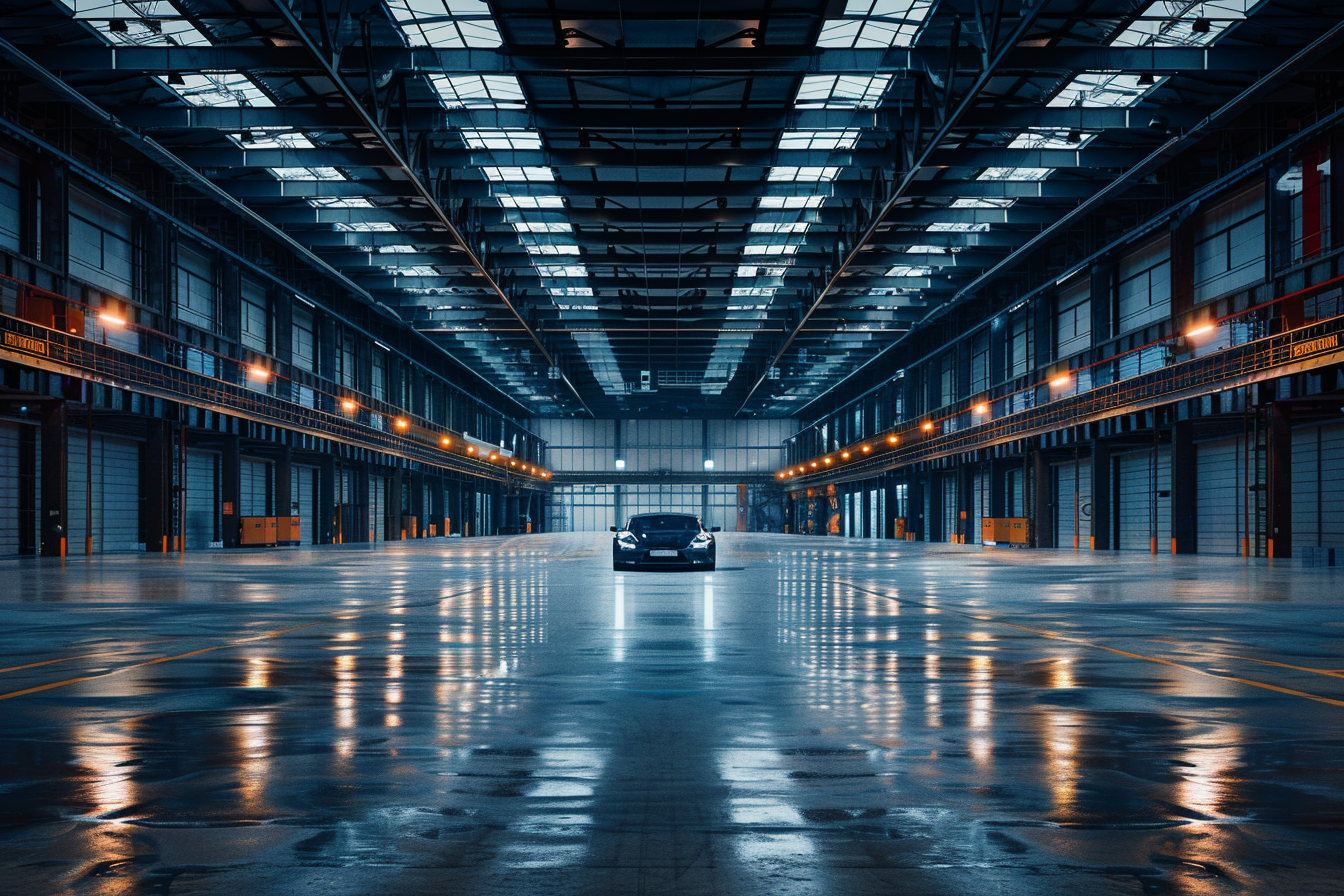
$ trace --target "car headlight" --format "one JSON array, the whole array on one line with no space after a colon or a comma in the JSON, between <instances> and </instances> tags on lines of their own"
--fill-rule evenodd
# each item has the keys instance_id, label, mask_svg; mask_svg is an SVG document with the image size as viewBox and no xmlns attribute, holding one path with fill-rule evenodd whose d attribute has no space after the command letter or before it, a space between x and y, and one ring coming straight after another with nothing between
<instances>
[{"instance_id":1,"label":"car headlight","mask_svg":"<svg viewBox=\"0 0 1344 896\"><path fill-rule=\"evenodd\" d=\"M691 542L691 547L700 548L706 547L713 542L713 537L711 534L702 532L696 535Z\"/></svg>"},{"instance_id":2,"label":"car headlight","mask_svg":"<svg viewBox=\"0 0 1344 896\"><path fill-rule=\"evenodd\" d=\"M626 550L634 550L638 549L638 544L636 539L631 532L622 532L617 535L616 540L621 549Z\"/></svg>"}]
</instances>

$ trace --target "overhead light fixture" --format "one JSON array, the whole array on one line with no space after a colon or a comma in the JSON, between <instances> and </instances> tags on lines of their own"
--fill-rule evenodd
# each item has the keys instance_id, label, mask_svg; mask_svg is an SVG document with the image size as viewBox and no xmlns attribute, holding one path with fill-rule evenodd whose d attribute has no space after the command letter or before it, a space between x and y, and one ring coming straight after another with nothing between
<instances>
[{"instance_id":1,"label":"overhead light fixture","mask_svg":"<svg viewBox=\"0 0 1344 896\"><path fill-rule=\"evenodd\" d=\"M826 465L830 465L833 461L832 457L827 457L823 459L823 463Z\"/></svg>"},{"instance_id":2,"label":"overhead light fixture","mask_svg":"<svg viewBox=\"0 0 1344 896\"><path fill-rule=\"evenodd\" d=\"M895 445L899 443L899 437L893 434L888 436L887 441L889 445Z\"/></svg>"},{"instance_id":3,"label":"overhead light fixture","mask_svg":"<svg viewBox=\"0 0 1344 896\"><path fill-rule=\"evenodd\" d=\"M1153 74L1148 72L1139 74L1137 82L1138 86L1151 86L1155 84L1156 80Z\"/></svg>"},{"instance_id":4,"label":"overhead light fixture","mask_svg":"<svg viewBox=\"0 0 1344 896\"><path fill-rule=\"evenodd\" d=\"M1187 331L1184 336L1188 339L1194 339L1206 335L1214 330L1215 326L1211 323L1207 323L1195 327Z\"/></svg>"},{"instance_id":5,"label":"overhead light fixture","mask_svg":"<svg viewBox=\"0 0 1344 896\"><path fill-rule=\"evenodd\" d=\"M166 83L170 86L185 86L185 81L180 73L174 72L169 72L166 78Z\"/></svg>"},{"instance_id":6,"label":"overhead light fixture","mask_svg":"<svg viewBox=\"0 0 1344 896\"><path fill-rule=\"evenodd\" d=\"M727 209L728 205L728 201L727 197L722 197L716 197L716 207L721 210Z\"/></svg>"},{"instance_id":7,"label":"overhead light fixture","mask_svg":"<svg viewBox=\"0 0 1344 896\"><path fill-rule=\"evenodd\" d=\"M125 20L119 19L110 19L108 22L109 31L115 33L125 33L129 30Z\"/></svg>"},{"instance_id":8,"label":"overhead light fixture","mask_svg":"<svg viewBox=\"0 0 1344 896\"><path fill-rule=\"evenodd\" d=\"M394 422L395 428L404 431L409 429L409 421L404 418L396 418Z\"/></svg>"},{"instance_id":9,"label":"overhead light fixture","mask_svg":"<svg viewBox=\"0 0 1344 896\"><path fill-rule=\"evenodd\" d=\"M104 326L119 327L125 327L128 322L124 319L107 312L102 312L98 315L98 319Z\"/></svg>"},{"instance_id":10,"label":"overhead light fixture","mask_svg":"<svg viewBox=\"0 0 1344 896\"><path fill-rule=\"evenodd\" d=\"M1066 136L1066 142L1072 144L1077 144L1081 142L1081 132L1077 129L1070 129Z\"/></svg>"},{"instance_id":11,"label":"overhead light fixture","mask_svg":"<svg viewBox=\"0 0 1344 896\"><path fill-rule=\"evenodd\" d=\"M972 413L979 416L987 414L989 409L986 403L976 404L972 409Z\"/></svg>"},{"instance_id":12,"label":"overhead light fixture","mask_svg":"<svg viewBox=\"0 0 1344 896\"><path fill-rule=\"evenodd\" d=\"M850 453L847 451L843 451L841 454L841 458L844 460L848 460L850 457Z\"/></svg>"},{"instance_id":13,"label":"overhead light fixture","mask_svg":"<svg viewBox=\"0 0 1344 896\"><path fill-rule=\"evenodd\" d=\"M922 430L926 432L931 432L934 428L934 423L925 421L922 426Z\"/></svg>"},{"instance_id":14,"label":"overhead light fixture","mask_svg":"<svg viewBox=\"0 0 1344 896\"><path fill-rule=\"evenodd\" d=\"M581 148L590 148L591 142L589 135L586 128L579 128L578 145Z\"/></svg>"},{"instance_id":15,"label":"overhead light fixture","mask_svg":"<svg viewBox=\"0 0 1344 896\"><path fill-rule=\"evenodd\" d=\"M712 458L706 458L703 462L703 468L706 470L712 470L714 467L714 462Z\"/></svg>"},{"instance_id":16,"label":"overhead light fixture","mask_svg":"<svg viewBox=\"0 0 1344 896\"><path fill-rule=\"evenodd\" d=\"M1067 374L1063 374L1050 380L1049 384L1053 387L1060 388L1067 387L1071 381L1071 377Z\"/></svg>"},{"instance_id":17,"label":"overhead light fixture","mask_svg":"<svg viewBox=\"0 0 1344 896\"><path fill-rule=\"evenodd\" d=\"M354 413L357 409L357 404L352 400L346 399L341 402L342 411L346 413Z\"/></svg>"},{"instance_id":18,"label":"overhead light fixture","mask_svg":"<svg viewBox=\"0 0 1344 896\"><path fill-rule=\"evenodd\" d=\"M861 447L862 453L871 453L871 447L866 444Z\"/></svg>"},{"instance_id":19,"label":"overhead light fixture","mask_svg":"<svg viewBox=\"0 0 1344 896\"><path fill-rule=\"evenodd\" d=\"M615 468L618 470L624 470L626 465L625 459L621 458L617 458L615 461Z\"/></svg>"},{"instance_id":20,"label":"overhead light fixture","mask_svg":"<svg viewBox=\"0 0 1344 896\"><path fill-rule=\"evenodd\" d=\"M473 455L477 452L475 446L469 445L466 450L468 454Z\"/></svg>"},{"instance_id":21,"label":"overhead light fixture","mask_svg":"<svg viewBox=\"0 0 1344 896\"><path fill-rule=\"evenodd\" d=\"M444 435L446 436L441 437L441 446L446 448L451 447L452 443L451 437Z\"/></svg>"},{"instance_id":22,"label":"overhead light fixture","mask_svg":"<svg viewBox=\"0 0 1344 896\"><path fill-rule=\"evenodd\" d=\"M1150 120L1148 127L1154 130L1165 133L1169 127L1169 121L1165 116L1155 115Z\"/></svg>"},{"instance_id":23,"label":"overhead light fixture","mask_svg":"<svg viewBox=\"0 0 1344 896\"><path fill-rule=\"evenodd\" d=\"M269 379L271 375L270 371L263 367L257 366L253 366L248 369L248 376L253 379L264 381Z\"/></svg>"},{"instance_id":24,"label":"overhead light fixture","mask_svg":"<svg viewBox=\"0 0 1344 896\"><path fill-rule=\"evenodd\" d=\"M1210 32L1211 28L1211 23L1209 19L1203 16L1199 16L1193 22L1191 28L1192 32L1198 34L1206 34Z\"/></svg>"}]
</instances>

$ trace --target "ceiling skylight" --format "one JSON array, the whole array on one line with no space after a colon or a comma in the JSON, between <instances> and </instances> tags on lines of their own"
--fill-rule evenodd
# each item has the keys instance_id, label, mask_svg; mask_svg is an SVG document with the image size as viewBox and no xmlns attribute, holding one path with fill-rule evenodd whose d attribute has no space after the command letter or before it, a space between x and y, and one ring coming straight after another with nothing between
<instances>
[{"instance_id":1,"label":"ceiling skylight","mask_svg":"<svg viewBox=\"0 0 1344 896\"><path fill-rule=\"evenodd\" d=\"M753 286L749 287L731 287L731 297L736 298L759 297L773 297L779 287L772 287ZM766 306L758 306L763 309Z\"/></svg>"},{"instance_id":2,"label":"ceiling skylight","mask_svg":"<svg viewBox=\"0 0 1344 896\"><path fill-rule=\"evenodd\" d=\"M535 166L531 167L509 166L483 166L479 169L488 180L500 182L553 182L555 178L553 170L548 167Z\"/></svg>"},{"instance_id":3,"label":"ceiling skylight","mask_svg":"<svg viewBox=\"0 0 1344 896\"><path fill-rule=\"evenodd\" d=\"M425 265L418 265L416 266L390 267L385 268L385 272L395 276L416 277L433 277L440 276L440 272L433 267Z\"/></svg>"},{"instance_id":4,"label":"ceiling skylight","mask_svg":"<svg viewBox=\"0 0 1344 896\"><path fill-rule=\"evenodd\" d=\"M428 76L431 84L439 95L444 107L448 109L516 109L525 108L525 98L517 78L511 75L476 75L472 74L450 75L436 74Z\"/></svg>"},{"instance_id":5,"label":"ceiling skylight","mask_svg":"<svg viewBox=\"0 0 1344 896\"><path fill-rule=\"evenodd\" d=\"M567 222L513 222L511 226L519 233L573 233L573 226Z\"/></svg>"},{"instance_id":6,"label":"ceiling skylight","mask_svg":"<svg viewBox=\"0 0 1344 896\"><path fill-rule=\"evenodd\" d=\"M806 150L817 151L850 150L855 147L860 135L860 130L856 128L812 130L787 130L782 132L779 144L780 150Z\"/></svg>"},{"instance_id":7,"label":"ceiling skylight","mask_svg":"<svg viewBox=\"0 0 1344 896\"><path fill-rule=\"evenodd\" d=\"M594 292L592 287L577 287L569 286L567 287L551 287L549 291L552 296L565 297L594 297ZM593 306L593 310L596 310L596 306Z\"/></svg>"},{"instance_id":8,"label":"ceiling skylight","mask_svg":"<svg viewBox=\"0 0 1344 896\"><path fill-rule=\"evenodd\" d=\"M927 266L919 266L913 265L899 264L892 267L887 271L885 276L890 277L927 277L932 275L932 268Z\"/></svg>"},{"instance_id":9,"label":"ceiling skylight","mask_svg":"<svg viewBox=\"0 0 1344 896\"><path fill-rule=\"evenodd\" d=\"M817 46L826 48L910 47L934 4L933 0L847 0L843 18L826 20Z\"/></svg>"},{"instance_id":10,"label":"ceiling skylight","mask_svg":"<svg viewBox=\"0 0 1344 896\"><path fill-rule=\"evenodd\" d=\"M581 264L572 264L570 265L536 265L536 270L539 276L545 278L585 278L589 275L585 266Z\"/></svg>"},{"instance_id":11,"label":"ceiling skylight","mask_svg":"<svg viewBox=\"0 0 1344 896\"><path fill-rule=\"evenodd\" d=\"M836 166L816 167L774 166L769 169L767 179L772 182L805 182L828 181L832 180L838 175L840 168Z\"/></svg>"},{"instance_id":12,"label":"ceiling skylight","mask_svg":"<svg viewBox=\"0 0 1344 896\"><path fill-rule=\"evenodd\" d=\"M485 0L387 0L388 9L404 33L410 46L428 46L437 48L496 47L503 42Z\"/></svg>"},{"instance_id":13,"label":"ceiling skylight","mask_svg":"<svg viewBox=\"0 0 1344 896\"><path fill-rule=\"evenodd\" d=\"M393 224L389 222L357 222L355 223L337 223L335 227L337 231L341 232L358 233L362 232L366 233L371 232L397 232L398 228Z\"/></svg>"},{"instance_id":14,"label":"ceiling skylight","mask_svg":"<svg viewBox=\"0 0 1344 896\"><path fill-rule=\"evenodd\" d=\"M302 167L270 168L271 173L278 179L288 181L344 181L348 179L337 169L324 166L317 167Z\"/></svg>"},{"instance_id":15,"label":"ceiling skylight","mask_svg":"<svg viewBox=\"0 0 1344 896\"><path fill-rule=\"evenodd\" d=\"M810 224L806 222L773 223L769 222L753 222L750 227L751 233L769 233L802 234L808 231Z\"/></svg>"},{"instance_id":16,"label":"ceiling skylight","mask_svg":"<svg viewBox=\"0 0 1344 896\"><path fill-rule=\"evenodd\" d=\"M1014 198L960 198L954 200L949 207L955 209L980 208L992 208L1007 209L1018 201Z\"/></svg>"},{"instance_id":17,"label":"ceiling skylight","mask_svg":"<svg viewBox=\"0 0 1344 896\"><path fill-rule=\"evenodd\" d=\"M124 46L209 46L211 41L193 26L174 5L166 0L139 0L133 4L119 0L63 0L73 12L74 18L85 21L100 32L100 36L109 43ZM115 19L124 30L113 31L111 23Z\"/></svg>"},{"instance_id":18,"label":"ceiling skylight","mask_svg":"<svg viewBox=\"0 0 1344 896\"><path fill-rule=\"evenodd\" d=\"M580 253L579 246L572 244L551 244L533 245L529 244L524 246L528 253L533 255L548 256L560 256L565 255L578 256Z\"/></svg>"},{"instance_id":19,"label":"ceiling skylight","mask_svg":"<svg viewBox=\"0 0 1344 896\"><path fill-rule=\"evenodd\" d=\"M520 209L564 209L564 199L559 196L522 196L500 195L495 197L501 207Z\"/></svg>"},{"instance_id":20,"label":"ceiling skylight","mask_svg":"<svg viewBox=\"0 0 1344 896\"><path fill-rule=\"evenodd\" d=\"M874 108L879 104L894 76L887 74L869 76L847 75L805 75L794 105L797 108Z\"/></svg>"},{"instance_id":21,"label":"ceiling skylight","mask_svg":"<svg viewBox=\"0 0 1344 896\"><path fill-rule=\"evenodd\" d=\"M387 254L406 254L415 253L419 250L413 245L407 244L384 245L377 249L378 253Z\"/></svg>"},{"instance_id":22,"label":"ceiling skylight","mask_svg":"<svg viewBox=\"0 0 1344 896\"><path fill-rule=\"evenodd\" d=\"M1025 167L988 167L978 174L976 179L982 181L1039 181L1044 179L1055 169L1047 168Z\"/></svg>"},{"instance_id":23,"label":"ceiling skylight","mask_svg":"<svg viewBox=\"0 0 1344 896\"><path fill-rule=\"evenodd\" d=\"M244 106L270 108L274 106L273 102L247 75L234 71L224 71L205 74L185 73L180 75L183 84L169 84L166 77L157 79L163 86L191 105L205 107L235 107Z\"/></svg>"},{"instance_id":24,"label":"ceiling skylight","mask_svg":"<svg viewBox=\"0 0 1344 896\"><path fill-rule=\"evenodd\" d=\"M736 277L783 277L789 269L785 266L774 266L740 265L736 271Z\"/></svg>"},{"instance_id":25,"label":"ceiling skylight","mask_svg":"<svg viewBox=\"0 0 1344 896\"><path fill-rule=\"evenodd\" d=\"M324 197L308 199L309 204L316 208L371 209L375 207L367 198L361 197Z\"/></svg>"},{"instance_id":26,"label":"ceiling skylight","mask_svg":"<svg viewBox=\"0 0 1344 896\"><path fill-rule=\"evenodd\" d=\"M468 148L474 149L503 150L521 150L532 151L541 149L542 144L539 132L528 129L479 129L463 128L460 133Z\"/></svg>"},{"instance_id":27,"label":"ceiling skylight","mask_svg":"<svg viewBox=\"0 0 1344 896\"><path fill-rule=\"evenodd\" d=\"M813 209L821 207L827 197L821 196L764 196L759 198L759 208L764 209Z\"/></svg>"},{"instance_id":28,"label":"ceiling skylight","mask_svg":"<svg viewBox=\"0 0 1344 896\"><path fill-rule=\"evenodd\" d=\"M783 256L796 254L799 247L795 245L785 245L781 244L773 245L767 245L749 244L743 247L743 255Z\"/></svg>"},{"instance_id":29,"label":"ceiling skylight","mask_svg":"<svg viewBox=\"0 0 1344 896\"><path fill-rule=\"evenodd\" d=\"M926 228L927 232L965 233L974 232L987 232L991 226L987 223L953 222L935 222Z\"/></svg>"}]
</instances>

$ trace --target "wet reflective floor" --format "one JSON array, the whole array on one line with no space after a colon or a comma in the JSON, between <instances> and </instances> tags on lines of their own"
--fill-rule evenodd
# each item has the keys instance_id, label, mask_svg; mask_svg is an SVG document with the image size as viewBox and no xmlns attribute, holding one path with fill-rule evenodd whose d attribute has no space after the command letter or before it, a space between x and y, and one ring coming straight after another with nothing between
<instances>
[{"instance_id":1,"label":"wet reflective floor","mask_svg":"<svg viewBox=\"0 0 1344 896\"><path fill-rule=\"evenodd\" d=\"M1344 877L1344 571L1210 557L1151 557L726 534L715 573L611 572L608 537L587 535L422 541L364 548L0 563L0 892L20 894L743 894L1340 894Z\"/></svg>"}]
</instances>

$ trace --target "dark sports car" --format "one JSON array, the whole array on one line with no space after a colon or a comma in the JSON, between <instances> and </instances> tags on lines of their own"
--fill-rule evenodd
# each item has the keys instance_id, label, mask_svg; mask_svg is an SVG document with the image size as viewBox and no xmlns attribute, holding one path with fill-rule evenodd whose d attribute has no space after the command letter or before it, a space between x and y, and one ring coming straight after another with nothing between
<instances>
[{"instance_id":1,"label":"dark sports car","mask_svg":"<svg viewBox=\"0 0 1344 896\"><path fill-rule=\"evenodd\" d=\"M616 533L613 543L613 568L617 570L640 568L686 568L714 570L716 558L714 532L720 531L720 527L705 528L698 517L686 514L655 513L632 516L623 528L611 527L611 531Z\"/></svg>"}]
</instances>

